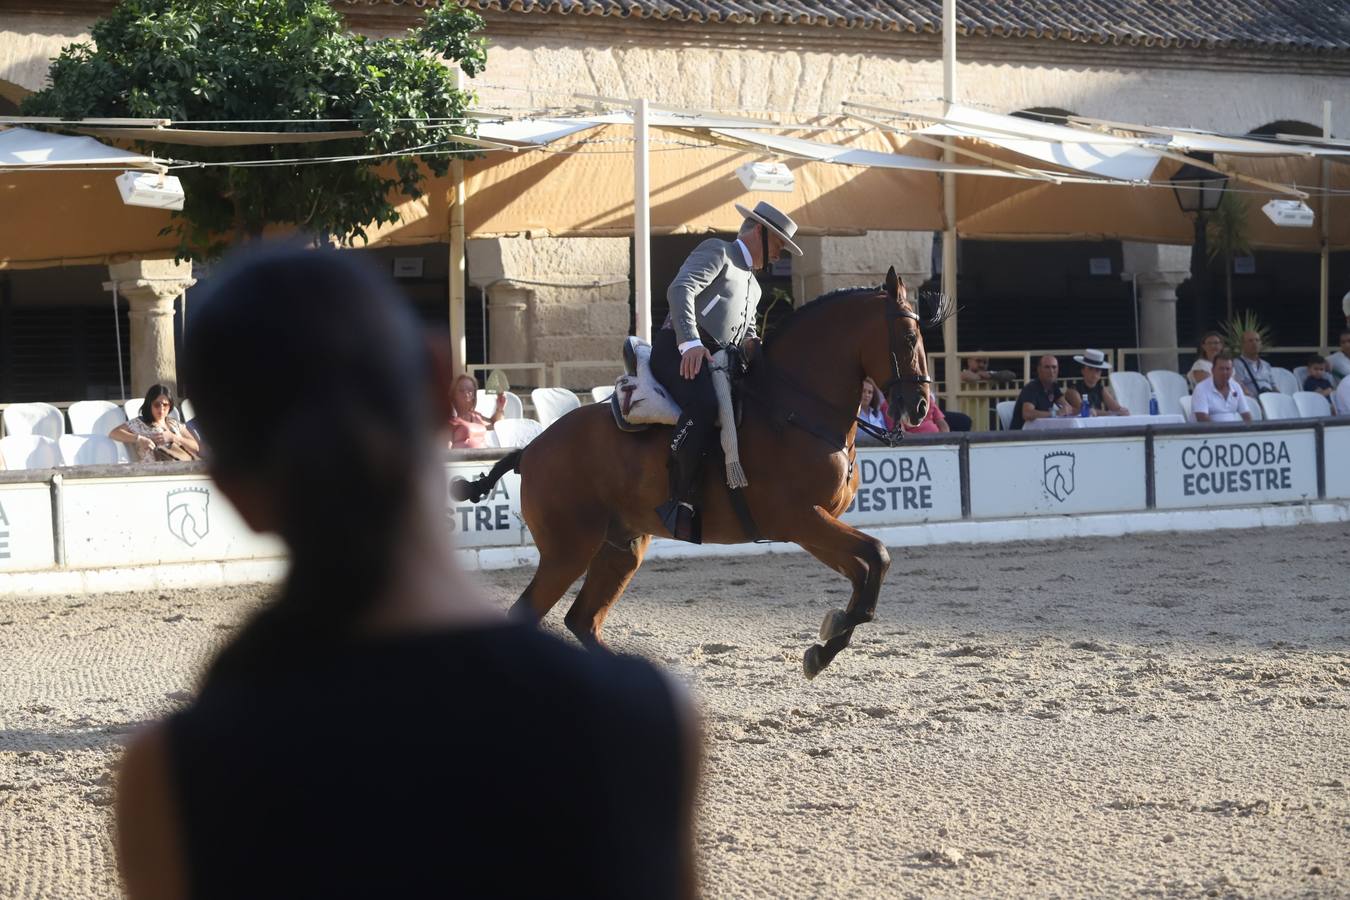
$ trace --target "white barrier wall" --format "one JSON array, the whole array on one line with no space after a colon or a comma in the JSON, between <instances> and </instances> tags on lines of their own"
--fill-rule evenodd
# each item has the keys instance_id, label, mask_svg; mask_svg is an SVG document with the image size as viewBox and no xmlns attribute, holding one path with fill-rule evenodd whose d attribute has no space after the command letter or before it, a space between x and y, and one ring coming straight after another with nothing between
<instances>
[{"instance_id":1,"label":"white barrier wall","mask_svg":"<svg viewBox=\"0 0 1350 900\"><path fill-rule=\"evenodd\" d=\"M467 548L490 546L515 545L532 542L528 529L524 527L520 504L520 476L514 472L504 475L489 496L479 503L457 502L447 494L447 524L454 537L457 546ZM494 461L475 463L451 463L447 465L447 489L456 477L471 481L486 474L492 468Z\"/></svg>"},{"instance_id":2,"label":"white barrier wall","mask_svg":"<svg viewBox=\"0 0 1350 900\"><path fill-rule=\"evenodd\" d=\"M1135 511L1147 508L1145 469L1146 459L1144 438L1132 438L1055 442L974 444L970 450L970 483L971 513L974 518L1005 518L1021 516Z\"/></svg>"},{"instance_id":3,"label":"white barrier wall","mask_svg":"<svg viewBox=\"0 0 1350 900\"><path fill-rule=\"evenodd\" d=\"M959 444L916 442L897 448L861 448L856 455L860 488L843 520L862 529L962 521L962 452L969 454L969 517L978 521L1072 515L1239 506L1254 508L1276 503L1308 503L1319 498L1318 426L1226 431L1152 432L1153 503L1149 504L1149 440L1145 435L1027 440L977 439ZM0 573L71 572L143 566L284 559L281 541L252 533L204 473L158 475L146 470L130 476L106 467L71 471L63 478L35 471L35 481L0 482ZM481 504L455 503L447 497L446 526L464 551L527 546L532 542L521 516L521 477L509 472ZM1340 420L1320 426L1326 498L1350 500L1350 422ZM447 462L447 480L480 478L496 460ZM53 497L60 518L53 522Z\"/></svg>"},{"instance_id":4,"label":"white barrier wall","mask_svg":"<svg viewBox=\"0 0 1350 900\"><path fill-rule=\"evenodd\" d=\"M1324 451L1325 489L1327 498L1350 498L1350 426L1345 427L1326 428L1324 434Z\"/></svg>"},{"instance_id":5,"label":"white barrier wall","mask_svg":"<svg viewBox=\"0 0 1350 900\"><path fill-rule=\"evenodd\" d=\"M959 450L956 446L935 445L921 449L866 448L858 450L856 463L860 480L858 492L841 520L856 527L874 524L906 524L960 519L962 514Z\"/></svg>"},{"instance_id":6,"label":"white barrier wall","mask_svg":"<svg viewBox=\"0 0 1350 900\"><path fill-rule=\"evenodd\" d=\"M1231 433L1213 436L1160 437L1155 440L1154 459L1156 506L1164 509L1257 504L1317 499L1318 485L1315 431L1305 431L1270 431L1247 434ZM1328 438L1347 429L1327 429Z\"/></svg>"},{"instance_id":7,"label":"white barrier wall","mask_svg":"<svg viewBox=\"0 0 1350 900\"><path fill-rule=\"evenodd\" d=\"M24 571L50 568L55 560L51 492L46 484L0 484L0 571Z\"/></svg>"},{"instance_id":8,"label":"white barrier wall","mask_svg":"<svg viewBox=\"0 0 1350 900\"><path fill-rule=\"evenodd\" d=\"M201 475L65 480L62 491L62 508L65 527L64 544L68 568L91 568L218 560L265 559L284 555L280 540L254 534L207 476Z\"/></svg>"}]
</instances>

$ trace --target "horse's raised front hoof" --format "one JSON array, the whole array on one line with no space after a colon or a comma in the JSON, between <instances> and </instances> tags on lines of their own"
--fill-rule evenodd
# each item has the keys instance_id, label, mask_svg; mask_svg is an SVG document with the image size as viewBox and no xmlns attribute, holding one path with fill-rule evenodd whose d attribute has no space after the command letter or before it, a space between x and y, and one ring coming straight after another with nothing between
<instances>
[{"instance_id":1,"label":"horse's raised front hoof","mask_svg":"<svg viewBox=\"0 0 1350 900\"><path fill-rule=\"evenodd\" d=\"M820 639L822 643L826 642L848 631L850 627L846 611L841 609L832 609L825 614L820 629Z\"/></svg>"},{"instance_id":2,"label":"horse's raised front hoof","mask_svg":"<svg viewBox=\"0 0 1350 900\"><path fill-rule=\"evenodd\" d=\"M805 651L803 663L805 677L809 680L814 678L825 667L826 663L822 656L824 648L820 645L813 645Z\"/></svg>"}]
</instances>

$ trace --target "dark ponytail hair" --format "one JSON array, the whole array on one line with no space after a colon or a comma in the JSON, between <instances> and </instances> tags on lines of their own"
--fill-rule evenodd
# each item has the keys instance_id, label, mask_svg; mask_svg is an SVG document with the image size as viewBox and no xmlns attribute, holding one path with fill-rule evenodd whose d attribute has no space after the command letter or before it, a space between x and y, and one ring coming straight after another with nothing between
<instances>
[{"instance_id":1,"label":"dark ponytail hair","mask_svg":"<svg viewBox=\"0 0 1350 900\"><path fill-rule=\"evenodd\" d=\"M188 328L186 364L202 429L212 435L212 471L220 478L240 477L260 484L276 498L280 516L279 532L292 554L289 578L279 599L256 616L212 664L206 683L314 653L349 635L356 620L369 611L392 575L392 561L415 490L417 476L430 457L436 420L429 381L429 354L413 314L395 286L351 251L310 250L284 244L243 255L213 276Z\"/></svg>"}]
</instances>

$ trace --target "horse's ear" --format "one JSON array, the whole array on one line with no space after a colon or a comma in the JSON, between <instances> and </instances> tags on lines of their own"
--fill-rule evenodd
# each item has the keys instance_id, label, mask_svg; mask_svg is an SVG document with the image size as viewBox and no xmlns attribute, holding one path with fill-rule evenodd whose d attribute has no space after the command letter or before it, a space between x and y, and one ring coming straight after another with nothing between
<instances>
[{"instance_id":1,"label":"horse's ear","mask_svg":"<svg viewBox=\"0 0 1350 900\"><path fill-rule=\"evenodd\" d=\"M888 270L885 281L885 285L888 295L892 297L898 296L900 281L893 265Z\"/></svg>"}]
</instances>

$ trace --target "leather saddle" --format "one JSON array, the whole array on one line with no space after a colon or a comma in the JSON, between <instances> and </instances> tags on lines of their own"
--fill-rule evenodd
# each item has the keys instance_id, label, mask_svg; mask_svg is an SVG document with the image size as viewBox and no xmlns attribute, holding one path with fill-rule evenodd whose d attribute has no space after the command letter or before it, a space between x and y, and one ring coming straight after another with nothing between
<instances>
[{"instance_id":1,"label":"leather saddle","mask_svg":"<svg viewBox=\"0 0 1350 900\"><path fill-rule=\"evenodd\" d=\"M643 431L655 425L676 425L682 412L677 402L655 377L650 368L651 344L634 336L628 336L623 346L624 374L617 379L610 404L616 426L626 432ZM739 347L726 347L714 354L713 361L715 381L724 373L730 390L733 420L740 425L742 410L742 393L737 386L748 369L746 356Z\"/></svg>"}]
</instances>

